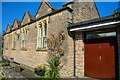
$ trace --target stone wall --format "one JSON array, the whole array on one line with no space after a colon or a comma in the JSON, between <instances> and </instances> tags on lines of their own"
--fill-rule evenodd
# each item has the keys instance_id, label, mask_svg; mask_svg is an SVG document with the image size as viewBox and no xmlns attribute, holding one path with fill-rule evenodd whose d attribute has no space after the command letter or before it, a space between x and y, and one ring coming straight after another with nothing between
<instances>
[{"instance_id":1,"label":"stone wall","mask_svg":"<svg viewBox=\"0 0 120 80\"><path fill-rule=\"evenodd\" d=\"M83 2L79 1L81 2L77 1L72 3L70 3L62 6L67 6L73 9L73 14L72 12L73 16L73 22L75 23L88 20L96 18L99 18L99 14L96 6L94 2ZM92 0L92 1L93 1L94 0Z\"/></svg>"},{"instance_id":2,"label":"stone wall","mask_svg":"<svg viewBox=\"0 0 120 80\"><path fill-rule=\"evenodd\" d=\"M26 50L21 50L21 34L22 34L20 31L19 35L20 33L20 38L19 42L16 38L16 45L15 50L12 50L12 33L11 33L7 35L10 35L10 37L8 45L9 45L8 50L5 50L4 48L4 55L10 58L14 58L14 61L24 65L28 64L26 65L32 67L33 67L33 68L37 66L37 65L41 65L46 63L47 53L47 51L36 51L37 37L37 32L36 23L35 23L28 25L29 28L27 32L26 41ZM13 33L15 32L17 33L17 31L15 31ZM41 57L42 55L42 59Z\"/></svg>"},{"instance_id":3,"label":"stone wall","mask_svg":"<svg viewBox=\"0 0 120 80\"><path fill-rule=\"evenodd\" d=\"M73 16L73 23L75 23L88 20L96 18L99 18L99 14L96 7L94 2L75 2L71 3L63 6L67 6L73 9L72 15L70 16ZM75 68L76 72L75 73L77 77L84 77L84 45L83 38L84 40L84 35L81 31L81 33L79 32L75 32L75 36L76 40L75 42L76 48L76 57L75 55L76 61L75 61L76 63ZM66 74L68 74L68 75L73 77L74 73L74 43L73 38L69 36L68 39L68 53L67 58L68 62L65 66L68 68L68 72L66 69Z\"/></svg>"},{"instance_id":4,"label":"stone wall","mask_svg":"<svg viewBox=\"0 0 120 80\"><path fill-rule=\"evenodd\" d=\"M74 43L72 37L68 36L68 53L66 54L66 58L65 62L66 62L63 67L61 71L61 73L63 76L64 77L73 77L74 69Z\"/></svg>"},{"instance_id":5,"label":"stone wall","mask_svg":"<svg viewBox=\"0 0 120 80\"><path fill-rule=\"evenodd\" d=\"M44 18L42 18L36 21L35 22L25 26L23 27L26 28L27 32L26 39L26 50L21 50L21 40L22 28L18 30L14 31L11 33L5 35L4 38L5 39L9 36L8 46L8 50L5 49L6 44L4 47L4 55L10 58L14 58L14 61L24 65L26 65L30 67L34 68L38 65L42 65L46 64L46 62L48 55L47 50L42 50L36 51L37 47L37 29L38 25L37 23L44 20L47 20L48 25L47 28L47 37L48 39L51 35L52 34L57 34L61 31L64 31L65 35L65 40L62 47L65 51L65 53L61 60L62 62L63 67L60 71L61 78L62 77L73 77L74 69L74 43L72 37L71 38L68 34L67 26L68 28L68 23L72 23L72 15L73 17L73 20L75 23L78 22L94 18L98 18L99 16L94 4L92 3L76 3L72 4L74 12L73 11L73 15L72 14L70 11L66 10L61 11L50 16L48 16ZM82 33L78 33L77 31L76 37L77 41L76 39L76 76L81 77L85 76L84 75L84 50L83 35ZM15 50L12 50L12 36L15 35L16 35L16 45ZM17 35L18 34L20 34L20 40L18 40ZM90 6L90 11L89 9ZM44 12L43 10L42 12Z\"/></svg>"},{"instance_id":6,"label":"stone wall","mask_svg":"<svg viewBox=\"0 0 120 80\"><path fill-rule=\"evenodd\" d=\"M76 76L80 77L84 77L84 41L83 43L84 39L83 41L84 37L84 34L81 32L76 32L75 39L76 37Z\"/></svg>"},{"instance_id":7,"label":"stone wall","mask_svg":"<svg viewBox=\"0 0 120 80\"><path fill-rule=\"evenodd\" d=\"M73 15L74 21L73 19L74 23L75 23L88 20L96 18L99 18L99 14L96 7L94 2L76 2L73 4L73 8L74 12L73 10Z\"/></svg>"},{"instance_id":8,"label":"stone wall","mask_svg":"<svg viewBox=\"0 0 120 80\"><path fill-rule=\"evenodd\" d=\"M73 72L72 68L73 70L72 66L73 62L72 60L73 60L72 56L74 56L72 54L74 53L70 53L68 52L69 50L69 46L68 48L69 44L69 38L67 29L68 25L68 21L70 21L67 19L71 19L67 17L69 17L68 14L72 14L68 11L65 11L61 12L57 13L59 14L55 14L51 16L50 17L50 21L48 27L48 31L49 35L48 33L48 39L50 35L53 34L57 34L62 31L64 31L65 36L65 40L62 47L63 48L65 53L64 54L64 55L61 60L62 61L62 65L64 65L60 72L61 77L67 77L72 76L72 70Z\"/></svg>"},{"instance_id":9,"label":"stone wall","mask_svg":"<svg viewBox=\"0 0 120 80\"><path fill-rule=\"evenodd\" d=\"M49 3L44 1L44 0L43 1L40 5L40 6L36 15L36 18L41 17L53 11L52 7L51 9L52 6L50 7ZM49 5L49 6L48 7L48 5Z\"/></svg>"},{"instance_id":10,"label":"stone wall","mask_svg":"<svg viewBox=\"0 0 120 80\"><path fill-rule=\"evenodd\" d=\"M38 65L41 65L46 64L47 56L48 56L47 51L48 50L41 50L37 51L37 25L38 27L37 22L35 22L31 24L24 27L25 28L27 29L27 34L25 38L26 38L26 50L21 50L21 46L22 30L23 28L20 29L9 34L6 34L4 37L5 40L6 38L6 37L10 36L9 39L8 46L8 50L4 49L4 55L8 57L9 58L14 58L14 61L20 63L20 64L29 66L34 68ZM67 10L64 11L60 12L57 14L51 15L50 18L49 16L50 20L47 27L47 37L48 39L51 35L52 34L57 34L61 31L65 31L64 32L66 35L66 39L64 43L62 44L64 44L63 48L65 48L65 55L68 55L66 54L68 49L67 46L68 46L67 43L68 38L67 29L68 24L67 22L68 16L66 15L70 12ZM16 37L16 41L15 50L12 50L12 36L15 35ZM38 22L44 20L46 20L49 18L47 17L39 20L38 21ZM65 56L62 60L65 65L66 60ZM20 34L20 38L18 41L17 34ZM56 22L57 21L59 22ZM6 44L5 45L6 47Z\"/></svg>"}]
</instances>

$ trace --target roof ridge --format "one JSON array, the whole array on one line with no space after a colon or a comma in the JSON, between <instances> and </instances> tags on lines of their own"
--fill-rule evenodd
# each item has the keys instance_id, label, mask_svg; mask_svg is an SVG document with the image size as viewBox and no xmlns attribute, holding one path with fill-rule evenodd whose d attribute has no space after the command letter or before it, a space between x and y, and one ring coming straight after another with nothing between
<instances>
[{"instance_id":1,"label":"roof ridge","mask_svg":"<svg viewBox=\"0 0 120 80\"><path fill-rule=\"evenodd\" d=\"M51 8L55 10L57 9L55 8L50 4L51 3L46 0L42 0L45 2L46 2L47 5Z\"/></svg>"},{"instance_id":2,"label":"roof ridge","mask_svg":"<svg viewBox=\"0 0 120 80\"><path fill-rule=\"evenodd\" d=\"M13 26L9 23L7 24L6 33L10 27L10 31L11 30Z\"/></svg>"}]
</instances>

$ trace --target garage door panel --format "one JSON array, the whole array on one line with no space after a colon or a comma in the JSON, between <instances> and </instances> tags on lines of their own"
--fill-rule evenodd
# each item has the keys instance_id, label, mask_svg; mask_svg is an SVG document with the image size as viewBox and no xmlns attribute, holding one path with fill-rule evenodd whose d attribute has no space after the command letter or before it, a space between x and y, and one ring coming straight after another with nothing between
<instances>
[{"instance_id":1,"label":"garage door panel","mask_svg":"<svg viewBox=\"0 0 120 80\"><path fill-rule=\"evenodd\" d=\"M97 78L111 78L115 77L115 49L114 45L115 47L115 42L112 41L108 39L105 39L105 43L104 40L100 41L100 44L98 40L97 44L96 42L94 43L86 43L85 46L85 76L87 76Z\"/></svg>"},{"instance_id":2,"label":"garage door panel","mask_svg":"<svg viewBox=\"0 0 120 80\"><path fill-rule=\"evenodd\" d=\"M100 52L101 50L100 54L101 52L100 56L102 56L102 59L100 61L101 69L100 67L101 71L101 77L104 77L102 78L107 77L111 77L111 78L115 76L115 57L114 53L115 51L113 45L111 47L110 43L103 43L99 45L101 45L101 47Z\"/></svg>"},{"instance_id":3,"label":"garage door panel","mask_svg":"<svg viewBox=\"0 0 120 80\"><path fill-rule=\"evenodd\" d=\"M85 75L89 75L91 77L93 75L98 76L99 71L98 67L99 69L99 60L97 60L99 55L98 46L97 48L98 44L89 44L84 46L88 48L85 48L85 53L87 53L92 52L89 54L85 54L85 60L87 61L84 61L88 63L85 63L85 68L86 72L85 70ZM97 53L95 52L98 51ZM94 56L93 57L93 55L94 55ZM93 65L94 65L94 66L93 67Z\"/></svg>"}]
</instances>

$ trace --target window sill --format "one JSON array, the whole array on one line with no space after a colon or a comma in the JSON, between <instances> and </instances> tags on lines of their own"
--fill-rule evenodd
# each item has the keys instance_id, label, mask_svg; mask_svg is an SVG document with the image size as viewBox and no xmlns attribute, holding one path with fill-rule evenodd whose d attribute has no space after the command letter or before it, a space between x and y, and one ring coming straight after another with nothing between
<instances>
[{"instance_id":1,"label":"window sill","mask_svg":"<svg viewBox=\"0 0 120 80\"><path fill-rule=\"evenodd\" d=\"M47 51L47 49L45 48L37 48L36 51Z\"/></svg>"},{"instance_id":2,"label":"window sill","mask_svg":"<svg viewBox=\"0 0 120 80\"><path fill-rule=\"evenodd\" d=\"M25 48L20 48L22 49L20 50L27 51L27 49Z\"/></svg>"},{"instance_id":3,"label":"window sill","mask_svg":"<svg viewBox=\"0 0 120 80\"><path fill-rule=\"evenodd\" d=\"M11 50L16 50L14 48Z\"/></svg>"}]
</instances>

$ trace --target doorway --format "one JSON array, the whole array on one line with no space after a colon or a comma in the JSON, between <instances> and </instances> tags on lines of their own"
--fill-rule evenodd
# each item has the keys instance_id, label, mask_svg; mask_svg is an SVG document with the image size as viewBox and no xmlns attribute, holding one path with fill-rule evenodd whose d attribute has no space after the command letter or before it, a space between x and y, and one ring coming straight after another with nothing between
<instances>
[{"instance_id":1,"label":"doorway","mask_svg":"<svg viewBox=\"0 0 120 80\"><path fill-rule=\"evenodd\" d=\"M115 61L116 45L116 34L114 30L103 30L101 31L94 31L86 33L85 36L86 37L84 43L85 41L85 76L89 77L98 78L115 78L116 74L116 70L114 69L116 69L115 62L117 61Z\"/></svg>"}]
</instances>

